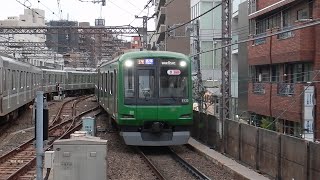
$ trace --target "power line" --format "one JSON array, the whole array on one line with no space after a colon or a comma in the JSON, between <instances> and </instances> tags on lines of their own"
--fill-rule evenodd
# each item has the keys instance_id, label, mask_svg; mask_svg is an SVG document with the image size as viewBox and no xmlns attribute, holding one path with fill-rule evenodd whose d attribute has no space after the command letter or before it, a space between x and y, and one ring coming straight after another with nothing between
<instances>
[{"instance_id":1,"label":"power line","mask_svg":"<svg viewBox=\"0 0 320 180\"><path fill-rule=\"evenodd\" d=\"M15 1L22 5L26 8L30 10L34 13L45 19L45 17L41 15L37 12L32 9L31 10L32 4L29 0L25 0L25 2L23 3L18 0ZM30 5L28 6L24 3L28 2Z\"/></svg>"},{"instance_id":2,"label":"power line","mask_svg":"<svg viewBox=\"0 0 320 180\"><path fill-rule=\"evenodd\" d=\"M137 16L140 16L141 14L145 9L149 7L149 4L154 0L149 0L148 2L140 12ZM129 27L136 19L135 17L129 24Z\"/></svg>"},{"instance_id":3,"label":"power line","mask_svg":"<svg viewBox=\"0 0 320 180\"><path fill-rule=\"evenodd\" d=\"M285 112L292 108L292 107L296 102L298 98L295 98L291 104L276 117L275 120L270 123L266 128L267 128L272 124L276 122ZM298 96L299 97L303 94L304 94L305 91L310 87L312 83L309 83L307 87L305 88L304 89ZM320 71L318 71L313 78L312 81L313 82L317 76L320 72Z\"/></svg>"},{"instance_id":4,"label":"power line","mask_svg":"<svg viewBox=\"0 0 320 180\"><path fill-rule=\"evenodd\" d=\"M129 14L134 16L135 15L125 9L123 8L122 8L110 0L108 1L113 4L113 5L126 12Z\"/></svg>"},{"instance_id":5,"label":"power line","mask_svg":"<svg viewBox=\"0 0 320 180\"><path fill-rule=\"evenodd\" d=\"M43 6L47 9L53 13L51 14L53 14L59 18L59 16L53 11L48 7L45 5L39 0L38 1L38 3L42 4L42 6Z\"/></svg>"},{"instance_id":6,"label":"power line","mask_svg":"<svg viewBox=\"0 0 320 180\"><path fill-rule=\"evenodd\" d=\"M193 57L199 54L203 54L204 53L213 51L217 50L230 46L242 43L244 43L252 41L269 37L280 34L297 30L313 26L318 25L320 24L320 21L318 20L314 20L307 23L304 24L306 25L300 25L297 27L293 27L289 29L286 29L282 28L283 30L273 33L267 35L263 35L258 37L252 38L246 40L242 40L237 42L231 43L227 45L222 46L218 48L210 49L211 50L202 51L202 52L191 55L189 56L192 57Z\"/></svg>"},{"instance_id":7,"label":"power line","mask_svg":"<svg viewBox=\"0 0 320 180\"><path fill-rule=\"evenodd\" d=\"M210 9L202 14L194 18L189 21L179 25L175 27L169 29L165 31L157 33L158 32L153 33L150 38L149 41L150 42L154 35L158 34L167 33L171 31L181 27L190 23L201 17L210 12L221 5L223 3L219 3L219 4Z\"/></svg>"},{"instance_id":8,"label":"power line","mask_svg":"<svg viewBox=\"0 0 320 180\"><path fill-rule=\"evenodd\" d=\"M175 1L176 0L172 0L170 1L163 6L166 7L171 4L171 3Z\"/></svg>"}]
</instances>

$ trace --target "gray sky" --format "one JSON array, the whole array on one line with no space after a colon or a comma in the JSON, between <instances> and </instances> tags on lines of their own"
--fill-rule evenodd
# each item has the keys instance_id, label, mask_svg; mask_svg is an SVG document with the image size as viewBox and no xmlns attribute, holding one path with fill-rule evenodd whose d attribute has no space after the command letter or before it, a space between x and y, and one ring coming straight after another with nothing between
<instances>
[{"instance_id":1,"label":"gray sky","mask_svg":"<svg viewBox=\"0 0 320 180\"><path fill-rule=\"evenodd\" d=\"M134 15L138 15L144 7L147 4L148 0L106 0L106 6L102 7L102 16L106 21L107 26L123 25L127 25L133 21ZM46 20L59 20L58 9L58 5L57 0L39 0L40 2L39 4L38 0L2 0L2 4L0 7L0 18L1 20L5 19L9 16L17 16L23 13L25 7L16 1L19 1L29 7L34 8L38 8L46 11ZM99 18L100 14L101 5L97 3L95 4L88 2L81 2L78 0L60 0L62 12L63 19L67 19L67 15L69 15L69 20L72 20L82 22L90 22L91 25L94 25L94 19ZM148 22L148 31L154 30L154 19L150 19ZM131 25L136 26L142 26L142 19L136 19ZM154 7L149 7L149 17L154 13ZM148 14L148 8L139 15L142 16ZM55 12L55 16L52 12Z\"/></svg>"}]
</instances>

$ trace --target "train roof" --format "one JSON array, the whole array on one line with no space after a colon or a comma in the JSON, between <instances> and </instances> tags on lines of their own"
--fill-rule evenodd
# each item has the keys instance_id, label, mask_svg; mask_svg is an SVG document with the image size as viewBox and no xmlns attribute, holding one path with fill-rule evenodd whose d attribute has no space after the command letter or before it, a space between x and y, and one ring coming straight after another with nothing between
<instances>
[{"instance_id":1,"label":"train roof","mask_svg":"<svg viewBox=\"0 0 320 180\"><path fill-rule=\"evenodd\" d=\"M120 56L119 61L122 61L126 59L133 58L151 57L157 57L170 58L185 59L189 59L189 57L181 53L166 51L137 51L133 52L129 52L124 54Z\"/></svg>"},{"instance_id":2,"label":"train roof","mask_svg":"<svg viewBox=\"0 0 320 180\"><path fill-rule=\"evenodd\" d=\"M187 56L181 53L174 52L168 51L135 51L133 52L128 52L123 54L115 59L111 61L106 62L100 65L100 67L102 67L108 64L118 61L122 62L124 60L132 58L132 59L148 57L152 57L157 58L155 57L169 58L184 59L189 60L191 59Z\"/></svg>"},{"instance_id":3,"label":"train roof","mask_svg":"<svg viewBox=\"0 0 320 180\"><path fill-rule=\"evenodd\" d=\"M6 61L10 63L11 64L19 65L19 66L23 67L27 67L36 69L40 71L41 69L34 66L30 64L23 62L10 58L6 56L0 56L0 58L4 61Z\"/></svg>"},{"instance_id":4,"label":"train roof","mask_svg":"<svg viewBox=\"0 0 320 180\"><path fill-rule=\"evenodd\" d=\"M52 72L60 72L64 73L67 72L63 70L51 69L42 69L43 71Z\"/></svg>"}]
</instances>

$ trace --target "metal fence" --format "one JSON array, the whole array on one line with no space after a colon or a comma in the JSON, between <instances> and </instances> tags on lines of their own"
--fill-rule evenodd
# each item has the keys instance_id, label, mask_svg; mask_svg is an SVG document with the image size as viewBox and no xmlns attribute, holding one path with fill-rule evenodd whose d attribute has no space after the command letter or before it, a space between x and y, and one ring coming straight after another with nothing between
<instances>
[{"instance_id":1,"label":"metal fence","mask_svg":"<svg viewBox=\"0 0 320 180\"><path fill-rule=\"evenodd\" d=\"M320 178L320 144L306 141L304 140L282 134L235 121L229 120L225 121L224 126L224 131L223 142L221 139L219 134L220 130L218 120L215 116L205 114L194 111L194 127L191 135L196 139L219 151L224 150L225 153L235 159L269 176L274 179L284 180L288 179L303 180L315 180Z\"/></svg>"}]
</instances>

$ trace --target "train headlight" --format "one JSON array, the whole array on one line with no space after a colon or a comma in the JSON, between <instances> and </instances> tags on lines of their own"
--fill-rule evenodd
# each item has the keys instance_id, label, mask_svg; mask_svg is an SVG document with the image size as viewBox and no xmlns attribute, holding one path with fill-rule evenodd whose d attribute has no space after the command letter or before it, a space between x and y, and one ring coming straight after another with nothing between
<instances>
[{"instance_id":1,"label":"train headlight","mask_svg":"<svg viewBox=\"0 0 320 180\"><path fill-rule=\"evenodd\" d=\"M132 67L133 65L133 61L131 60L126 60L125 62L125 66L128 67Z\"/></svg>"},{"instance_id":2,"label":"train headlight","mask_svg":"<svg viewBox=\"0 0 320 180\"><path fill-rule=\"evenodd\" d=\"M181 67L185 67L187 64L185 61L181 61L180 64Z\"/></svg>"}]
</instances>

